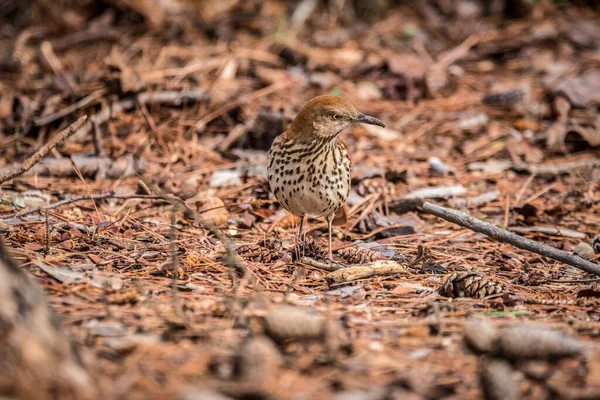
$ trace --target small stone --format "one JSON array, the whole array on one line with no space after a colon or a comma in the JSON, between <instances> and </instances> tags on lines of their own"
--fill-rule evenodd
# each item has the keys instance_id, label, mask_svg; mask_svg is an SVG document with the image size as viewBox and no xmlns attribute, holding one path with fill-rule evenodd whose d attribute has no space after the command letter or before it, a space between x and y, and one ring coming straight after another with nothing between
<instances>
[{"instance_id":1,"label":"small stone","mask_svg":"<svg viewBox=\"0 0 600 400\"><path fill-rule=\"evenodd\" d=\"M588 260L594 257L595 253L593 246L585 242L580 242L580 243L576 245L573 249L573 253L587 260Z\"/></svg>"}]
</instances>

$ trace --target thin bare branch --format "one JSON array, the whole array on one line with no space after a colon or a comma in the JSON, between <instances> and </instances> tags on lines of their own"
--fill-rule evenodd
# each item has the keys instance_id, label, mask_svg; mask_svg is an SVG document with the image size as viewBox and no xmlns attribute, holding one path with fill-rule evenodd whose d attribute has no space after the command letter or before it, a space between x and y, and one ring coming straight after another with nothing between
<instances>
[{"instance_id":1,"label":"thin bare branch","mask_svg":"<svg viewBox=\"0 0 600 400\"><path fill-rule=\"evenodd\" d=\"M600 275L600 265L589 261L575 255L518 235L459 211L443 207L427 202L423 203L423 211L477 232L482 233L498 241L509 243L519 248L533 252L562 262L592 274Z\"/></svg>"},{"instance_id":2,"label":"thin bare branch","mask_svg":"<svg viewBox=\"0 0 600 400\"><path fill-rule=\"evenodd\" d=\"M9 171L7 173L0 177L0 184L19 176L31 169L35 165L43 158L54 148L63 142L83 127L87 119L87 115L84 115L65 129L54 136L53 138L30 157L20 166Z\"/></svg>"}]
</instances>

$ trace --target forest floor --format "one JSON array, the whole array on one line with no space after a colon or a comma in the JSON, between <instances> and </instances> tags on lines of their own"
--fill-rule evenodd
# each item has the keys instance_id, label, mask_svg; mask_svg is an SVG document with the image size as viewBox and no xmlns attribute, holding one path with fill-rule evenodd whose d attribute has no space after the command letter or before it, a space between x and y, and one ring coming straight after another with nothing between
<instances>
[{"instance_id":1,"label":"forest floor","mask_svg":"<svg viewBox=\"0 0 600 400\"><path fill-rule=\"evenodd\" d=\"M584 351L555 362L505 362L515 387L528 398L597 398L600 390L600 277L447 222L422 211L422 199L463 212L534 240L600 262L591 245L600 230L600 13L589 7L556 8L541 1L518 18L465 1L405 2L381 15L349 16L332 1L327 9L310 10L312 1L292 3L272 1L177 2L87 1L66 10L45 1L32 2L30 11L3 8L0 40L0 173L21 164L56 133L86 114L84 126L26 173L1 184L0 229L13 257L40 282L63 327L83 351L104 398L323 398L354 399L421 398L480 399L480 381L494 389L504 377L489 362L510 357L488 349L479 354L465 345L471 317L491 321L483 329L517 327L525 321L560 330L586 346ZM323 220L309 220L309 242L295 248L297 220L275 203L266 182L266 151L308 99L326 92L343 96L361 111L384 121L387 127L353 126L342 133L354 166L347 222L334 228L334 259L343 265L390 266L389 271L349 280L326 270L327 225Z\"/></svg>"}]
</instances>

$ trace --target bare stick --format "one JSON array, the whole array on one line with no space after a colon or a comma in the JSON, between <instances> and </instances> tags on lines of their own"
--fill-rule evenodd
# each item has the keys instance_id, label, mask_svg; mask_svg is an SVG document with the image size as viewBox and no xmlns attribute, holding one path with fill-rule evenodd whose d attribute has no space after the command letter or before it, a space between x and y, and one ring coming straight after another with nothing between
<instances>
[{"instance_id":1,"label":"bare stick","mask_svg":"<svg viewBox=\"0 0 600 400\"><path fill-rule=\"evenodd\" d=\"M600 275L600 265L589 261L570 253L535 241L518 235L495 226L462 212L425 202L423 205L423 211L477 232L482 233L496 240L514 245L519 248L533 252L562 262L592 274Z\"/></svg>"},{"instance_id":2,"label":"bare stick","mask_svg":"<svg viewBox=\"0 0 600 400\"><path fill-rule=\"evenodd\" d=\"M105 156L105 152L104 152L102 144L103 142L102 133L100 128L100 124L94 121L92 122L93 128L93 133L92 137L93 139L94 155L97 156L101 157Z\"/></svg>"},{"instance_id":3,"label":"bare stick","mask_svg":"<svg viewBox=\"0 0 600 400\"><path fill-rule=\"evenodd\" d=\"M87 115L84 115L68 127L54 136L53 138L30 157L21 165L7 172L7 173L0 177L0 184L1 184L16 177L21 175L29 170L43 158L55 147L77 132L84 124L87 119Z\"/></svg>"},{"instance_id":4,"label":"bare stick","mask_svg":"<svg viewBox=\"0 0 600 400\"><path fill-rule=\"evenodd\" d=\"M145 104L171 104L175 106L180 106L187 102L198 102L210 100L211 96L210 94L201 89L194 89L192 90L168 91L161 91L153 92L149 91L138 94L138 100Z\"/></svg>"},{"instance_id":5,"label":"bare stick","mask_svg":"<svg viewBox=\"0 0 600 400\"><path fill-rule=\"evenodd\" d=\"M94 92L75 103L74 103L55 113L42 117L36 118L33 122L38 126L43 126L66 116L72 113L81 108L85 107L105 95L109 91L105 88L103 88Z\"/></svg>"},{"instance_id":6,"label":"bare stick","mask_svg":"<svg viewBox=\"0 0 600 400\"><path fill-rule=\"evenodd\" d=\"M309 257L304 257L299 261L303 264L316 268L331 272L344 268L344 265L337 263L333 262L321 262Z\"/></svg>"},{"instance_id":7,"label":"bare stick","mask_svg":"<svg viewBox=\"0 0 600 400\"><path fill-rule=\"evenodd\" d=\"M529 173L546 176L554 176L571 172L576 169L585 168L595 168L600 166L600 159L588 159L584 160L576 161L564 164L543 165L527 164L518 164L512 167L518 171L528 171Z\"/></svg>"},{"instance_id":8,"label":"bare stick","mask_svg":"<svg viewBox=\"0 0 600 400\"><path fill-rule=\"evenodd\" d=\"M17 217L21 217L43 211L59 208L59 207L77 202L88 200L99 200L112 198L115 199L121 199L125 200L130 199L139 199L162 200L164 196L134 194L128 195L118 195L113 192L108 192L95 195L85 195L77 196L59 201L54 203L42 206L29 210L8 215L1 216L2 219L8 219Z\"/></svg>"},{"instance_id":9,"label":"bare stick","mask_svg":"<svg viewBox=\"0 0 600 400\"><path fill-rule=\"evenodd\" d=\"M394 261L386 260L379 260L370 265L360 265L339 269L324 276L324 279L330 284L337 284L379 276L384 276L407 272L407 267Z\"/></svg>"}]
</instances>

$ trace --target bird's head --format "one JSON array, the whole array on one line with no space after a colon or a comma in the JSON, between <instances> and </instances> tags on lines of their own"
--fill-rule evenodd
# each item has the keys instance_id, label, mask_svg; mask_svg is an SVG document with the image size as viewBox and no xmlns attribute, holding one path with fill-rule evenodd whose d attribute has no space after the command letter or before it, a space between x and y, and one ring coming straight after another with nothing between
<instances>
[{"instance_id":1,"label":"bird's head","mask_svg":"<svg viewBox=\"0 0 600 400\"><path fill-rule=\"evenodd\" d=\"M290 129L297 138L305 140L312 140L316 137L324 139L332 139L351 124L355 122L369 124L384 127L385 125L382 121L367 115L361 113L350 103L340 97L331 95L322 95L312 99L303 106L292 123Z\"/></svg>"}]
</instances>

